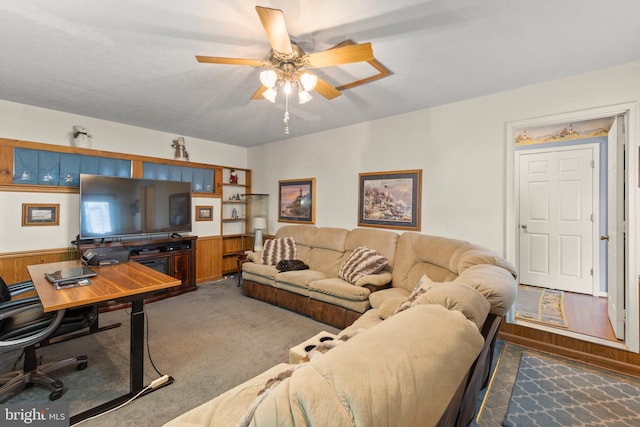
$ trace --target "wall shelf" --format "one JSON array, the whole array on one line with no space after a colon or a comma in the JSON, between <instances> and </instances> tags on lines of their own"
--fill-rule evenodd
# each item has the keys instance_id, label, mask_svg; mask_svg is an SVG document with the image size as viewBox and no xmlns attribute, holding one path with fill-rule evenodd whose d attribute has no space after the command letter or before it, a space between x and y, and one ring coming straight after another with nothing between
<instances>
[{"instance_id":1,"label":"wall shelf","mask_svg":"<svg viewBox=\"0 0 640 427\"><path fill-rule=\"evenodd\" d=\"M249 234L250 228L249 208L245 196L251 192L251 171L246 169L223 167L221 179L222 195L221 199L222 211L222 248L221 252L222 260L222 274L231 274L237 272L237 258L246 251L252 248L253 240ZM237 183L230 183L232 170L237 178Z\"/></svg>"}]
</instances>

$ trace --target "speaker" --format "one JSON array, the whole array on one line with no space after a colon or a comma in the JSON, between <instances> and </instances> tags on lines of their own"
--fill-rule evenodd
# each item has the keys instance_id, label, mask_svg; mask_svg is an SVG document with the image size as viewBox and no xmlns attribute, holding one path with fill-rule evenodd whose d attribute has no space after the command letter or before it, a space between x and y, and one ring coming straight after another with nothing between
<instances>
[{"instance_id":1,"label":"speaker","mask_svg":"<svg viewBox=\"0 0 640 427\"><path fill-rule=\"evenodd\" d=\"M82 262L86 265L95 266L115 264L128 261L130 256L130 253L128 249L121 247L100 247L98 248L88 249L83 254L81 258Z\"/></svg>"}]
</instances>

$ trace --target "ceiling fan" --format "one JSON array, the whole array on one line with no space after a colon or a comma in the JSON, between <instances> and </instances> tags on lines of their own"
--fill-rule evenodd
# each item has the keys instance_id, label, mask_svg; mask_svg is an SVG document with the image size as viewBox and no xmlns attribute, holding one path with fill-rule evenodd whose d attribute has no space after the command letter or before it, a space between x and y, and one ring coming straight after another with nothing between
<instances>
[{"instance_id":1,"label":"ceiling fan","mask_svg":"<svg viewBox=\"0 0 640 427\"><path fill-rule=\"evenodd\" d=\"M353 44L342 44L324 51L308 54L290 39L283 11L278 9L256 6L256 10L263 26L271 46L269 60L218 57L206 56L196 56L197 61L201 63L228 64L265 68L260 74L260 81L262 85L253 95L251 99L265 98L274 103L278 93L277 89L282 86L285 94L285 133L288 133L289 114L288 110L289 94L296 90L300 104L307 102L312 98L309 93L312 89L329 100L341 95L341 91L309 71L309 69L326 67L374 60L371 43Z\"/></svg>"}]
</instances>

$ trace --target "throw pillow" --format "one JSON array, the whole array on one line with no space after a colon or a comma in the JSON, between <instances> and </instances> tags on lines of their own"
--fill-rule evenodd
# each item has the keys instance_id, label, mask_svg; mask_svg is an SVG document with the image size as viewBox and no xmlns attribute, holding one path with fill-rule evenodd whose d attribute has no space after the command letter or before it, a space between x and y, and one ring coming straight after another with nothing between
<instances>
[{"instance_id":1,"label":"throw pillow","mask_svg":"<svg viewBox=\"0 0 640 427\"><path fill-rule=\"evenodd\" d=\"M430 288L434 286L436 282L433 282L425 273L418 282L414 288L408 299L398 306L393 314L396 314L409 308L416 304L416 301L419 296L424 293Z\"/></svg>"},{"instance_id":2,"label":"throw pillow","mask_svg":"<svg viewBox=\"0 0 640 427\"><path fill-rule=\"evenodd\" d=\"M340 268L338 276L344 280L353 284L362 276L379 272L388 265L388 260L374 250L362 246L355 249Z\"/></svg>"},{"instance_id":3,"label":"throw pillow","mask_svg":"<svg viewBox=\"0 0 640 427\"><path fill-rule=\"evenodd\" d=\"M296 259L296 251L295 240L291 237L282 237L284 238L270 239L265 241L261 255L261 264L275 265L282 260L291 260Z\"/></svg>"}]
</instances>

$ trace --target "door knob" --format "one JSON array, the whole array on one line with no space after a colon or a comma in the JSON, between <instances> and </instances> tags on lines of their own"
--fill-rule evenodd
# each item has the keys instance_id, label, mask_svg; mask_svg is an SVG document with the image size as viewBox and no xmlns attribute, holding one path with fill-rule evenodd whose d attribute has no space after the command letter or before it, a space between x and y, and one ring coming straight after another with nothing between
<instances>
[{"instance_id":1,"label":"door knob","mask_svg":"<svg viewBox=\"0 0 640 427\"><path fill-rule=\"evenodd\" d=\"M609 236L602 236L601 235L600 240L609 240Z\"/></svg>"},{"instance_id":2,"label":"door knob","mask_svg":"<svg viewBox=\"0 0 640 427\"><path fill-rule=\"evenodd\" d=\"M522 229L527 230L527 226L528 225L525 224L521 225L521 227Z\"/></svg>"}]
</instances>

